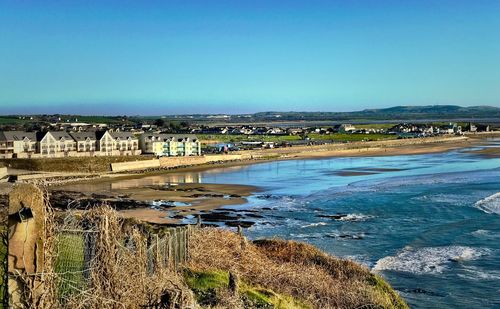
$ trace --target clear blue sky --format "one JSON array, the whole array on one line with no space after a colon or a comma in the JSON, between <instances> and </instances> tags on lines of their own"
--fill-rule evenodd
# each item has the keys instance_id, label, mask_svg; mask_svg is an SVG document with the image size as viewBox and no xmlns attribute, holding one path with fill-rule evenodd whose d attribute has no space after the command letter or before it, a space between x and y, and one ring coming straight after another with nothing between
<instances>
[{"instance_id":1,"label":"clear blue sky","mask_svg":"<svg viewBox=\"0 0 500 309\"><path fill-rule=\"evenodd\" d=\"M37 1L1 0L0 5L0 113L41 113L128 114L214 113L219 112L238 113L271 110L343 111L399 105L451 104L500 106L500 1L463 0L417 1L350 0L340 1L205 0L153 1Z\"/></svg>"}]
</instances>

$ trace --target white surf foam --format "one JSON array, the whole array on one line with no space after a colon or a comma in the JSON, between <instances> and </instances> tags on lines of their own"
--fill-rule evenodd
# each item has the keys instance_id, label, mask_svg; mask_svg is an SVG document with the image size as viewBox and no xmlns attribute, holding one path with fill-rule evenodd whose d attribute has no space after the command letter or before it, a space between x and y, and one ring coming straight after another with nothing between
<instances>
[{"instance_id":1,"label":"white surf foam","mask_svg":"<svg viewBox=\"0 0 500 309\"><path fill-rule=\"evenodd\" d=\"M442 247L432 247L416 248L408 247L399 252L396 256L388 256L378 260L373 268L374 271L392 270L395 271L408 272L417 274L434 273L440 273L447 269L452 263L477 259L482 256L488 254L488 249L473 248L465 246L446 246Z\"/></svg>"},{"instance_id":2,"label":"white surf foam","mask_svg":"<svg viewBox=\"0 0 500 309\"><path fill-rule=\"evenodd\" d=\"M323 234L319 233L303 233L295 234L291 233L290 236L297 239L306 239L319 238L323 237Z\"/></svg>"},{"instance_id":3,"label":"white surf foam","mask_svg":"<svg viewBox=\"0 0 500 309\"><path fill-rule=\"evenodd\" d=\"M481 238L499 238L500 236L500 234L496 232L489 230L482 229L478 229L478 230L471 232L470 234L476 237Z\"/></svg>"},{"instance_id":4,"label":"white surf foam","mask_svg":"<svg viewBox=\"0 0 500 309\"><path fill-rule=\"evenodd\" d=\"M500 192L499 192L480 200L476 202L474 206L483 211L490 214L500 214Z\"/></svg>"},{"instance_id":5,"label":"white surf foam","mask_svg":"<svg viewBox=\"0 0 500 309\"><path fill-rule=\"evenodd\" d=\"M485 280L499 280L500 278L500 271L495 270L491 270L491 269L487 271L480 268L478 267L471 266L467 267L464 267L464 272L457 275L459 276L459 277L467 279L476 281Z\"/></svg>"},{"instance_id":6,"label":"white surf foam","mask_svg":"<svg viewBox=\"0 0 500 309\"><path fill-rule=\"evenodd\" d=\"M349 214L346 216L340 218L339 221L363 221L368 220L373 218L373 216L369 215L359 214L353 213L355 214Z\"/></svg>"},{"instance_id":7,"label":"white surf foam","mask_svg":"<svg viewBox=\"0 0 500 309\"><path fill-rule=\"evenodd\" d=\"M414 199L427 202L436 203L443 203L457 205L466 205L467 201L466 202L467 196L456 194L434 194L432 195L423 195L416 197L412 198Z\"/></svg>"},{"instance_id":8,"label":"white surf foam","mask_svg":"<svg viewBox=\"0 0 500 309\"><path fill-rule=\"evenodd\" d=\"M319 222L317 223L313 223L301 226L301 228L306 228L310 227L323 226L328 224L325 222Z\"/></svg>"}]
</instances>

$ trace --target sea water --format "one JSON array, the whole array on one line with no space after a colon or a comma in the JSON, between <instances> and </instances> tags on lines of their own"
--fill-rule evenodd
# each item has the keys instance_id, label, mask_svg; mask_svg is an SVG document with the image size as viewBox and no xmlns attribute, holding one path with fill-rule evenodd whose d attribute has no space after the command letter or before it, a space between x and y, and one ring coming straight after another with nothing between
<instances>
[{"instance_id":1,"label":"sea water","mask_svg":"<svg viewBox=\"0 0 500 309\"><path fill-rule=\"evenodd\" d=\"M382 276L415 308L500 308L500 158L483 157L464 149L435 154L340 158L270 162L234 168L219 169L203 172L199 178L205 183L225 183L257 185L263 190L249 197L247 205L230 207L260 209L263 218L245 232L250 238L281 237L310 243L329 253L361 263ZM499 147L498 141L494 141L487 147Z\"/></svg>"}]
</instances>

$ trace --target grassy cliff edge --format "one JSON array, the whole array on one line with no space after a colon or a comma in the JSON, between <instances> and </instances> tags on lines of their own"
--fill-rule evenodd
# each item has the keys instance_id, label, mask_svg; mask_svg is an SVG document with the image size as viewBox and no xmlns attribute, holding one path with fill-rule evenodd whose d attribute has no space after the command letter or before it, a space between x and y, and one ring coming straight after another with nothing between
<instances>
[{"instance_id":1,"label":"grassy cliff edge","mask_svg":"<svg viewBox=\"0 0 500 309\"><path fill-rule=\"evenodd\" d=\"M195 232L190 243L191 260L185 273L186 282L193 291L199 303L207 307L238 308L397 308L408 308L408 306L395 291L380 277L372 273L366 268L354 262L333 257L308 244L291 241L277 240L258 240L250 243L243 237L230 231L213 228L204 228ZM241 283L238 295L228 293L229 273L237 275Z\"/></svg>"}]
</instances>

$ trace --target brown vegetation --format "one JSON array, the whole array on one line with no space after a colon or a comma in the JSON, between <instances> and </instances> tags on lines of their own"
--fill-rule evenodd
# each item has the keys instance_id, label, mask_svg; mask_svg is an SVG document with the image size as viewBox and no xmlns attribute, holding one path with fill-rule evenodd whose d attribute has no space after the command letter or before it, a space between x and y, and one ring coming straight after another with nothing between
<instances>
[{"instance_id":1,"label":"brown vegetation","mask_svg":"<svg viewBox=\"0 0 500 309\"><path fill-rule=\"evenodd\" d=\"M67 211L56 216L48 206L44 222L44 266L40 273L33 274L25 273L18 278L26 282L39 282L35 285L29 284L24 296L28 307L45 308L197 308L203 306L225 308L408 308L398 295L384 281L356 263L332 257L307 244L276 240L247 241L242 235L218 228L191 228L187 249L189 261L180 268L172 267L170 253L166 257L159 248L158 239L165 231L160 227L152 227L120 216L116 211L105 205L86 211ZM212 299L205 303L198 303L208 298Z\"/></svg>"},{"instance_id":2,"label":"brown vegetation","mask_svg":"<svg viewBox=\"0 0 500 309\"><path fill-rule=\"evenodd\" d=\"M272 289L277 292L287 294L306 302L315 308L359 308L365 306L376 308L407 308L407 306L391 288L381 279L372 274L365 268L353 262L332 257L310 245L289 241L274 240L258 241L254 243L249 243L243 238L229 231L213 228L206 228L196 231L192 237L190 248L191 259L189 264L190 268L198 271L225 270L239 274L244 281Z\"/></svg>"},{"instance_id":3,"label":"brown vegetation","mask_svg":"<svg viewBox=\"0 0 500 309\"><path fill-rule=\"evenodd\" d=\"M195 302L191 292L185 284L181 275L173 268L160 262L158 255L149 262L147 233L141 225L126 221L109 207L104 205L85 212L68 212L61 216L53 217L49 206L45 221L44 266L42 273L21 273L19 279L27 283L36 281L40 284L26 284L23 298L27 308L190 308ZM92 242L91 250L84 249L82 242L89 241L89 236ZM92 254L91 259L84 265L84 255ZM67 267L68 264L79 267Z\"/></svg>"},{"instance_id":4,"label":"brown vegetation","mask_svg":"<svg viewBox=\"0 0 500 309\"><path fill-rule=\"evenodd\" d=\"M95 255L91 262L90 284L86 289L66 300L65 308L112 308L116 307L131 308L145 307L154 308L186 308L194 303L192 294L183 282L181 277L173 270L163 265L158 261L154 261L155 266L153 272L149 272L147 268L147 240L144 233L140 232L138 228L132 225L126 226L123 219L119 217L115 211L105 206L90 211L86 216L89 226L93 226L95 230ZM124 236L128 236L126 240L134 245L128 247L123 245Z\"/></svg>"}]
</instances>

